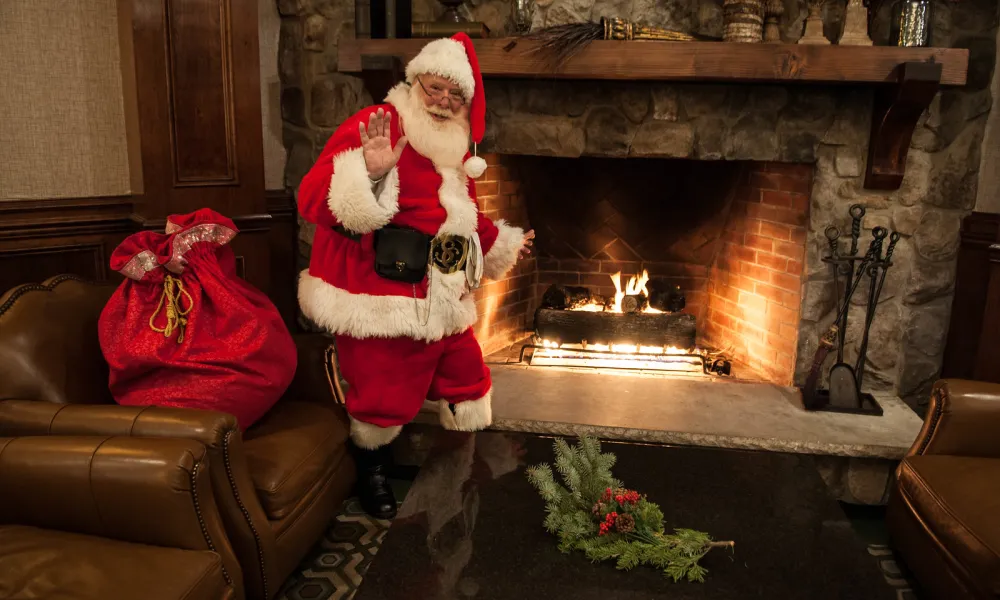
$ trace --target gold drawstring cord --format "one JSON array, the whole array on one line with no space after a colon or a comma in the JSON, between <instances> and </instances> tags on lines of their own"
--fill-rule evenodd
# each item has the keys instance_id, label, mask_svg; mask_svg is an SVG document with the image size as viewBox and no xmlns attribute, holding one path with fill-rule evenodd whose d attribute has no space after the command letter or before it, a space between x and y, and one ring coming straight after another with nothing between
<instances>
[{"instance_id":1,"label":"gold drawstring cord","mask_svg":"<svg viewBox=\"0 0 1000 600\"><path fill-rule=\"evenodd\" d=\"M149 320L150 329L159 333L163 333L165 337L170 338L174 332L178 332L177 344L183 343L185 328L188 322L187 317L193 307L193 299L183 286L181 280L166 274L163 284L163 289L158 306ZM166 325L162 328L156 327L154 323L157 316L164 307L166 311ZM183 304L181 300L182 295L187 297L187 309L182 308Z\"/></svg>"}]
</instances>

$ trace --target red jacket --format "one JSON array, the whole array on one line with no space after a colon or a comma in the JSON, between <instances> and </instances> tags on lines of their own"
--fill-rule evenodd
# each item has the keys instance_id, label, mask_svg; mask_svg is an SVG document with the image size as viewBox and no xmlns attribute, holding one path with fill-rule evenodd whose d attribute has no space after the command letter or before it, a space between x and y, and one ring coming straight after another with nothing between
<instances>
[{"instance_id":1,"label":"red jacket","mask_svg":"<svg viewBox=\"0 0 1000 600\"><path fill-rule=\"evenodd\" d=\"M463 331L476 322L476 310L465 272L444 274L431 268L431 277L416 285L383 279L374 272L373 232L389 223L414 228L430 235L445 233L478 238L484 259L484 275L491 278L501 278L514 264L523 242L523 230L500 221L493 223L480 212L473 183L459 165L453 168L438 167L408 144L397 164L373 191L362 154L359 125L380 108L392 115L391 139L394 147L405 128L392 101L402 101L406 88L397 88L387 97L390 103L366 108L346 120L333 134L318 160L300 184L297 201L302 217L316 226L309 269L300 276L299 302L305 316L332 333L358 337L404 337L432 341ZM333 230L339 225L363 237L357 242Z\"/></svg>"}]
</instances>

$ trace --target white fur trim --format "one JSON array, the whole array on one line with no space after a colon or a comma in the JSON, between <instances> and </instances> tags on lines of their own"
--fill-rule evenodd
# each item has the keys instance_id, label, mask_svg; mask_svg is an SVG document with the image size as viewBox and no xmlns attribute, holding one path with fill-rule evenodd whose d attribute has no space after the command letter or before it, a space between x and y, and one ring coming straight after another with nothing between
<instances>
[{"instance_id":1,"label":"white fur trim","mask_svg":"<svg viewBox=\"0 0 1000 600\"><path fill-rule=\"evenodd\" d=\"M408 82L413 83L416 77L425 73L434 74L450 80L460 87L466 99L469 100L473 97L475 89L475 80L471 66L462 43L449 38L441 38L426 44L416 56L406 66L406 77Z\"/></svg>"},{"instance_id":2,"label":"white fur trim","mask_svg":"<svg viewBox=\"0 0 1000 600\"><path fill-rule=\"evenodd\" d=\"M334 171L330 181L328 204L332 213L346 229L359 234L369 233L388 224L398 211L399 179L397 168L393 168L379 185L380 193L376 196L370 179L361 147L340 153L333 158Z\"/></svg>"},{"instance_id":3,"label":"white fur trim","mask_svg":"<svg viewBox=\"0 0 1000 600\"><path fill-rule=\"evenodd\" d=\"M518 252L524 244L524 232L522 228L509 225L501 218L495 224L499 230L499 234L493 245L484 257L484 273L487 278L494 279L500 279L514 266L518 258Z\"/></svg>"},{"instance_id":4,"label":"white fur trim","mask_svg":"<svg viewBox=\"0 0 1000 600\"><path fill-rule=\"evenodd\" d=\"M383 446L393 441L401 432L402 426L381 427L355 419L353 416L349 416L351 425L350 430L350 435L353 442L359 447L366 450L373 450Z\"/></svg>"},{"instance_id":5,"label":"white fur trim","mask_svg":"<svg viewBox=\"0 0 1000 600\"><path fill-rule=\"evenodd\" d=\"M423 411L438 412L440 426L446 430L459 431L472 431L486 429L492 422L491 398L492 394L492 388L483 398L461 402L455 405L455 414L451 411L448 400L424 400ZM462 424L457 421L461 406L469 405L460 411L463 416Z\"/></svg>"},{"instance_id":6,"label":"white fur trim","mask_svg":"<svg viewBox=\"0 0 1000 600\"><path fill-rule=\"evenodd\" d=\"M404 337L430 342L464 331L476 322L477 314L473 296L467 293L468 287L465 273L461 271L445 275L431 268L429 298L420 299L404 296L380 296L350 293L304 271L300 276L298 295L300 306L305 316L332 334L343 334L358 338L381 338Z\"/></svg>"},{"instance_id":7,"label":"white fur trim","mask_svg":"<svg viewBox=\"0 0 1000 600\"><path fill-rule=\"evenodd\" d=\"M449 234L470 237L476 232L478 221L478 212L475 204L468 193L468 180L465 173L456 168L436 167L442 178L442 182L439 191L439 201L446 211L447 217L438 230L438 234Z\"/></svg>"},{"instance_id":8,"label":"white fur trim","mask_svg":"<svg viewBox=\"0 0 1000 600\"><path fill-rule=\"evenodd\" d=\"M454 428L460 431L477 431L484 430L492 424L492 412L491 407L492 387L482 398L455 403ZM441 409L450 413L446 403Z\"/></svg>"},{"instance_id":9,"label":"white fur trim","mask_svg":"<svg viewBox=\"0 0 1000 600\"><path fill-rule=\"evenodd\" d=\"M479 178L487 169L487 163L482 157L476 156L472 156L464 162L464 170L467 176L473 179Z\"/></svg>"}]
</instances>

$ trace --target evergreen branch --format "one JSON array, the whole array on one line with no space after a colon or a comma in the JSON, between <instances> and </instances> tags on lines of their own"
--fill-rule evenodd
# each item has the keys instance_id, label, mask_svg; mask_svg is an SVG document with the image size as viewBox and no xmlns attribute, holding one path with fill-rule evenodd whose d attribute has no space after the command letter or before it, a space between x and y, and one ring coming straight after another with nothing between
<instances>
[{"instance_id":1,"label":"evergreen branch","mask_svg":"<svg viewBox=\"0 0 1000 600\"><path fill-rule=\"evenodd\" d=\"M713 548L734 548L733 541L715 541L706 533L689 529L676 529L670 534L665 533L662 511L657 505L627 489L610 473L617 460L613 453L602 453L600 443L596 438L582 436L573 448L563 439L557 439L554 444L555 466L566 487L557 483L550 465L542 464L527 469L527 477L546 503L546 516L543 522L544 527L559 538L558 549L563 552L582 551L591 561L615 560L618 569L629 570L641 565L656 567L674 581L704 582L707 570L698 563ZM631 494L632 500L619 500Z\"/></svg>"}]
</instances>

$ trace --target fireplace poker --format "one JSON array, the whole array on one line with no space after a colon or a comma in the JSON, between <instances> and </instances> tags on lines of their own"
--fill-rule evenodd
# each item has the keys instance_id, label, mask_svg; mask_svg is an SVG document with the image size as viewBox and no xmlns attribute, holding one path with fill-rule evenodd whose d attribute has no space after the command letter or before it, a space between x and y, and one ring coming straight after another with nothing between
<instances>
[{"instance_id":1,"label":"fireplace poker","mask_svg":"<svg viewBox=\"0 0 1000 600\"><path fill-rule=\"evenodd\" d=\"M834 322L835 324L843 322L846 327L846 317L849 310L850 301L860 283L860 276L865 270L873 258L876 241L873 240L866 254L861 260L853 280L853 284L848 287L848 291L845 295L845 304L839 310Z\"/></svg>"},{"instance_id":2,"label":"fireplace poker","mask_svg":"<svg viewBox=\"0 0 1000 600\"><path fill-rule=\"evenodd\" d=\"M839 257L839 242L840 232L837 227L832 226L825 229L825 236L827 237L831 254L831 258L835 259Z\"/></svg>"},{"instance_id":3,"label":"fireplace poker","mask_svg":"<svg viewBox=\"0 0 1000 600\"><path fill-rule=\"evenodd\" d=\"M885 256L878 263L869 267L872 288L869 295L869 306L866 315L866 323L856 368L858 383L858 388L860 391L864 375L863 369L866 361L870 329L886 277L887 271L891 264L891 258L896 244L899 240L901 235L897 232L892 232ZM875 273L880 266L881 272L877 286L875 282ZM878 242L880 246L886 232L882 230L882 235Z\"/></svg>"},{"instance_id":4,"label":"fireplace poker","mask_svg":"<svg viewBox=\"0 0 1000 600\"><path fill-rule=\"evenodd\" d=\"M856 256L858 249L858 245L861 229L861 219L866 215L866 210L861 204L854 204L849 208L849 213L852 218L852 229L851 234L852 240L850 252L850 256Z\"/></svg>"}]
</instances>

